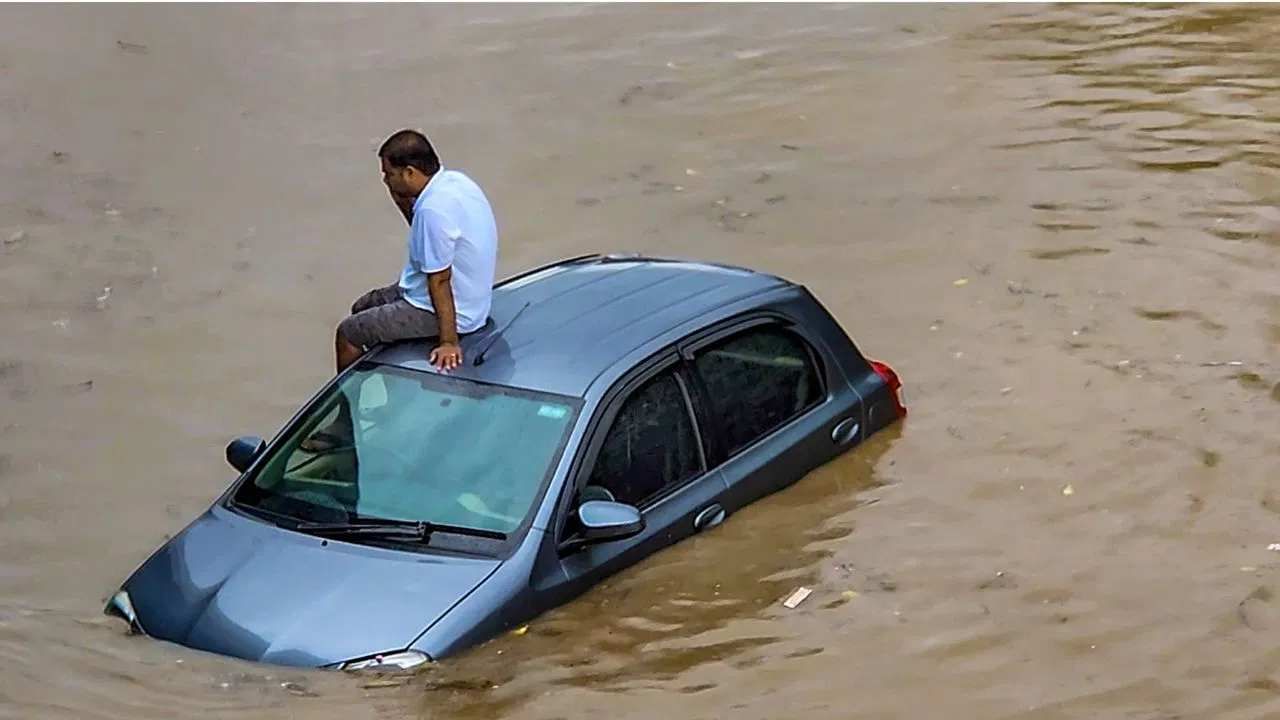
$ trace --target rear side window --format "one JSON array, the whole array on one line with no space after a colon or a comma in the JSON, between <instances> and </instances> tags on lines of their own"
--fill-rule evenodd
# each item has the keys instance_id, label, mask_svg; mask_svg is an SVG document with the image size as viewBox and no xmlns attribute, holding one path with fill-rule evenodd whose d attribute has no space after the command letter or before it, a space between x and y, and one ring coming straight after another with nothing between
<instances>
[{"instance_id":1,"label":"rear side window","mask_svg":"<svg viewBox=\"0 0 1280 720\"><path fill-rule=\"evenodd\" d=\"M692 419L681 387L673 372L669 371L655 377L639 388L625 401L608 432L592 469L588 485L605 489L616 501L637 506L668 488L679 484L702 471L702 463Z\"/></svg>"},{"instance_id":2,"label":"rear side window","mask_svg":"<svg viewBox=\"0 0 1280 720\"><path fill-rule=\"evenodd\" d=\"M778 328L760 328L747 331L704 349L695 356L695 366L708 391L714 419L721 428L731 454L772 431L818 402L823 394L812 353L806 343L794 334Z\"/></svg>"}]
</instances>

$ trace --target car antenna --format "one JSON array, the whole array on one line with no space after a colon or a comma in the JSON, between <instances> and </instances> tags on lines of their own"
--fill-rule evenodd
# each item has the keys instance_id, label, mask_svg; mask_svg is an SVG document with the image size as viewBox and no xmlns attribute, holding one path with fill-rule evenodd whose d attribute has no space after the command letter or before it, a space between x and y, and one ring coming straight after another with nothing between
<instances>
[{"instance_id":1,"label":"car antenna","mask_svg":"<svg viewBox=\"0 0 1280 720\"><path fill-rule=\"evenodd\" d=\"M531 302L526 302L500 330L496 331L492 334L483 348L478 353L475 360L473 362L473 366L479 366L484 363L485 355L492 346L500 337L502 333L509 329L518 317L530 306Z\"/></svg>"}]
</instances>

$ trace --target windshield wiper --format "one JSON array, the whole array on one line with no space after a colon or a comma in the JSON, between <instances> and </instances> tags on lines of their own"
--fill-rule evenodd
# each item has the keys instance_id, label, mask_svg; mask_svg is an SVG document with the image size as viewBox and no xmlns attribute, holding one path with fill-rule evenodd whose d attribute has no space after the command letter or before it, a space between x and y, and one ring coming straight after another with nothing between
<instances>
[{"instance_id":1,"label":"windshield wiper","mask_svg":"<svg viewBox=\"0 0 1280 720\"><path fill-rule=\"evenodd\" d=\"M341 523L301 522L292 527L297 531L320 535L330 535L350 537L359 536L402 538L426 542L434 532L439 532L505 540L507 536L503 533L484 529L433 523L425 521L408 521L389 519L371 519L363 521Z\"/></svg>"},{"instance_id":2,"label":"windshield wiper","mask_svg":"<svg viewBox=\"0 0 1280 720\"><path fill-rule=\"evenodd\" d=\"M296 520L291 516L246 503L231 497L227 502L228 507L238 511L269 522L280 527L291 527Z\"/></svg>"}]
</instances>

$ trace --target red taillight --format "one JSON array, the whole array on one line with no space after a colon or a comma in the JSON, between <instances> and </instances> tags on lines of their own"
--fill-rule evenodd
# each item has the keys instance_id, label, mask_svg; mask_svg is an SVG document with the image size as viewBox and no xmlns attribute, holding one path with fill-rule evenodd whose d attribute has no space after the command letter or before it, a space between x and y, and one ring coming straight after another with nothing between
<instances>
[{"instance_id":1,"label":"red taillight","mask_svg":"<svg viewBox=\"0 0 1280 720\"><path fill-rule=\"evenodd\" d=\"M882 362L874 360L869 360L871 367L889 386L892 392L897 412L899 417L904 417L907 413L902 383L897 373L889 366Z\"/></svg>"}]
</instances>

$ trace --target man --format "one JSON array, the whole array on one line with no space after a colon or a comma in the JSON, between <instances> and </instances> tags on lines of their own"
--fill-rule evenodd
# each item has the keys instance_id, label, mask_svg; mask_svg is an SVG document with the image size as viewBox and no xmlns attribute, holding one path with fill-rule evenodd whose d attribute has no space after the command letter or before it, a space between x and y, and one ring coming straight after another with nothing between
<instances>
[{"instance_id":1,"label":"man","mask_svg":"<svg viewBox=\"0 0 1280 720\"><path fill-rule=\"evenodd\" d=\"M379 150L383 180L392 198L410 226L407 241L407 258L398 283L368 292L353 303L350 315L338 325L335 340L336 367L340 373L372 345L413 338L438 338L428 359L443 372L457 368L464 361L458 338L481 328L489 317L498 245L496 223L488 200L477 184L460 171L443 169L430 142L422 133L403 129L388 137Z\"/></svg>"},{"instance_id":2,"label":"man","mask_svg":"<svg viewBox=\"0 0 1280 720\"><path fill-rule=\"evenodd\" d=\"M497 227L489 202L477 184L461 172L443 169L430 142L422 133L403 129L388 137L379 150L383 180L393 200L409 224L406 261L398 282L366 293L353 303L350 315L338 325L335 335L336 368L339 373L358 359L369 346L406 339L437 338L428 360L441 371L452 371L464 362L459 336L479 330L488 320L497 254ZM350 407L342 395L336 420L304 441L300 448L310 452L323 452L349 446L352 433Z\"/></svg>"}]
</instances>

